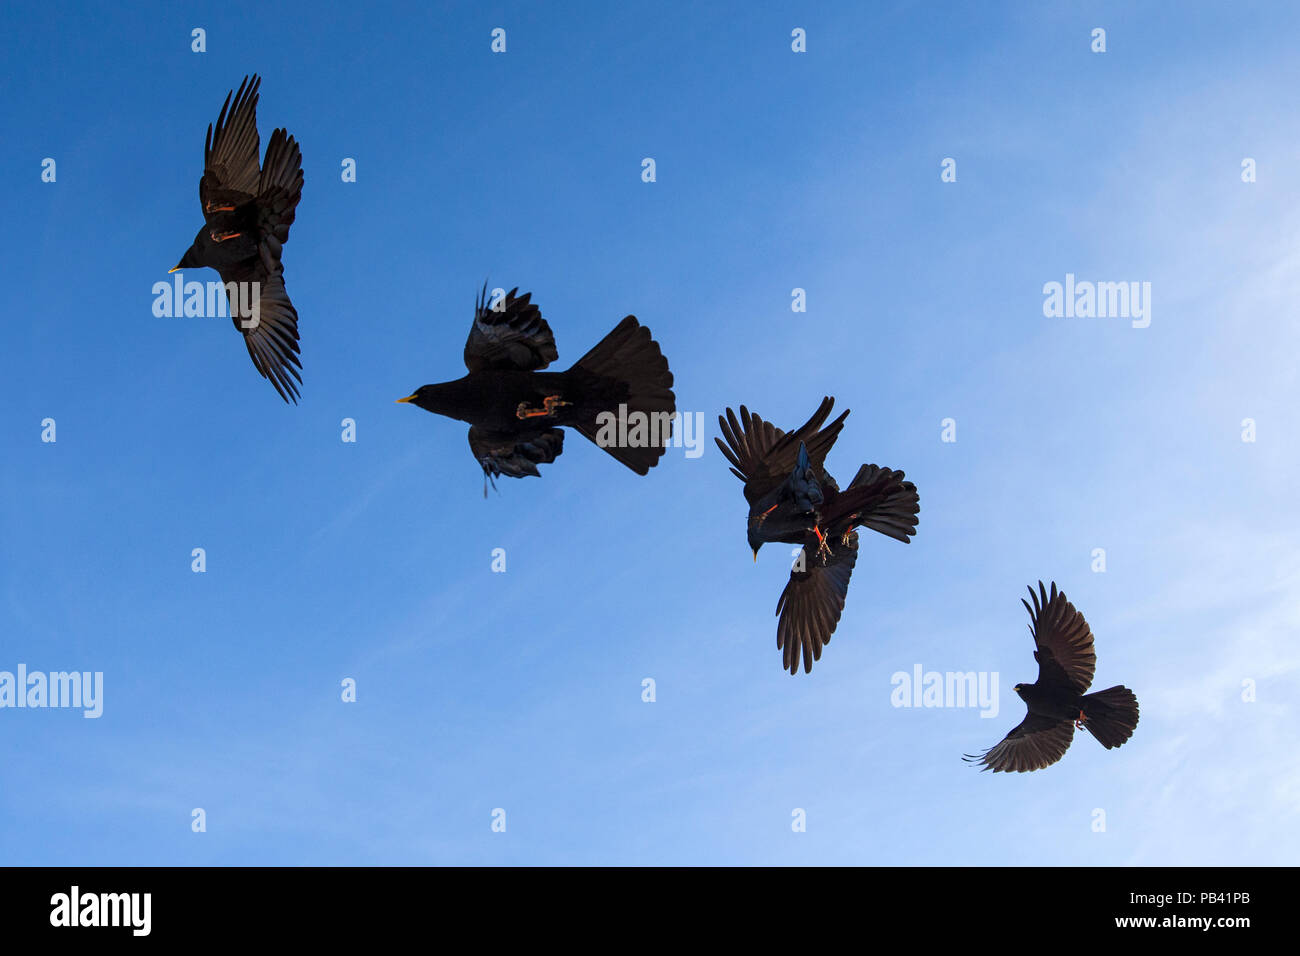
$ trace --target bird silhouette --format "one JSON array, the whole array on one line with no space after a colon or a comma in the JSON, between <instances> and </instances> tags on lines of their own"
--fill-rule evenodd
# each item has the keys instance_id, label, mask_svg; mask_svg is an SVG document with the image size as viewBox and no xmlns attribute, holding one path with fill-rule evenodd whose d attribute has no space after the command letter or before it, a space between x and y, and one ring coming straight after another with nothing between
<instances>
[{"instance_id":1,"label":"bird silhouette","mask_svg":"<svg viewBox=\"0 0 1300 956\"><path fill-rule=\"evenodd\" d=\"M816 412L804 425L789 434L741 406L739 416L729 408L718 420L722 437L714 440L742 482L749 507L746 537L756 559L762 544L775 541L803 546L777 605L777 647L783 651L783 666L795 675L801 662L808 673L833 634L842 614L859 547L858 527L865 527L908 544L915 532L920 503L916 488L901 472L864 463L843 491L822 464L843 427L848 410L823 428L835 400L825 396Z\"/></svg>"},{"instance_id":2,"label":"bird silhouette","mask_svg":"<svg viewBox=\"0 0 1300 956\"><path fill-rule=\"evenodd\" d=\"M676 411L672 372L651 332L630 314L566 372L542 372L558 355L551 329L528 293L517 297L517 287L489 305L485 288L478 298L463 357L469 374L453 381L426 385L397 402L410 403L431 412L468 422L470 450L484 473L485 486L499 476L516 477L539 476L538 465L553 462L563 451L563 426L572 427L636 473L644 476L661 459L669 441Z\"/></svg>"},{"instance_id":3,"label":"bird silhouette","mask_svg":"<svg viewBox=\"0 0 1300 956\"><path fill-rule=\"evenodd\" d=\"M215 125L208 126L199 191L205 224L172 272L189 268L210 267L218 271L225 286L232 321L243 337L254 366L286 402L298 403L300 381L298 315L286 292L281 261L282 246L288 239L304 182L301 153L295 139L280 127L273 132L260 168L256 109L261 79L255 74L244 79L237 92L228 95Z\"/></svg>"},{"instance_id":4,"label":"bird silhouette","mask_svg":"<svg viewBox=\"0 0 1300 956\"><path fill-rule=\"evenodd\" d=\"M1075 728L1087 729L1107 750L1123 745L1131 736L1139 720L1139 705L1133 692L1120 684L1088 695L1096 664L1093 636L1084 617L1051 582L1050 595L1040 580L1038 593L1029 588L1033 606L1021 599L1031 617L1030 630L1035 642L1034 658L1039 663L1039 675L1034 684L1016 684L1014 690L1026 704L1028 715L997 744L978 755L965 755L963 759L996 772L1024 772L1042 769L1060 760L1071 744Z\"/></svg>"}]
</instances>

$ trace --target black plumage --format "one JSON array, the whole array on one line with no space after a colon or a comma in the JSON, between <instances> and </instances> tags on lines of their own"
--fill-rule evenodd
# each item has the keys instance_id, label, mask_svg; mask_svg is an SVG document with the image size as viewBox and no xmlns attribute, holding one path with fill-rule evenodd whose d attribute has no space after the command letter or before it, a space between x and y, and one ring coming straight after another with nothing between
<instances>
[{"instance_id":1,"label":"black plumage","mask_svg":"<svg viewBox=\"0 0 1300 956\"><path fill-rule=\"evenodd\" d=\"M256 370L269 380L284 401L297 403L301 381L298 316L285 288L281 254L295 216L304 182L301 153L294 138L278 127L273 133L260 168L256 114L260 77L246 77L236 93L228 94L215 125L209 125L204 152L204 169L199 189L205 223L173 272L187 268L212 267L226 284L231 320L242 335ZM232 282L243 292L232 297Z\"/></svg>"},{"instance_id":2,"label":"black plumage","mask_svg":"<svg viewBox=\"0 0 1300 956\"><path fill-rule=\"evenodd\" d=\"M916 488L901 472L865 463L843 491L822 464L843 427L848 410L823 428L834 402L827 396L807 423L788 434L742 406L738 417L729 407L719 421L722 437L715 440L744 486L749 507L747 538L756 559L762 544L773 541L804 546L777 605L777 644L783 655L783 666L794 675L801 661L807 673L838 626L857 559L859 540L855 528L866 527L907 544L915 533L920 503Z\"/></svg>"},{"instance_id":3,"label":"black plumage","mask_svg":"<svg viewBox=\"0 0 1300 956\"><path fill-rule=\"evenodd\" d=\"M554 461L563 451L564 425L575 429L632 470L642 476L658 463L668 444L676 411L672 372L650 331L629 315L567 371L540 372L558 357L552 331L528 293L518 297L516 288L489 306L485 288L478 298L463 358L469 374L457 380L424 386L400 401L469 423L469 445L487 480L502 477L539 476L538 465ZM621 419L623 428L609 427Z\"/></svg>"},{"instance_id":4,"label":"black plumage","mask_svg":"<svg viewBox=\"0 0 1300 956\"><path fill-rule=\"evenodd\" d=\"M1107 750L1121 745L1130 738L1139 720L1139 705L1133 692L1121 684L1092 694L1086 693L1092 682L1096 663L1093 636L1085 619L1052 583L1049 594L1040 580L1038 593L1029 588L1033 606L1022 600L1031 617L1030 631L1035 643L1034 659L1039 663L1039 676L1034 684L1018 684L1013 688L1026 704L1028 716L993 747L977 755L967 755L963 758L995 772L1025 772L1040 769L1059 761L1071 744L1075 728L1087 729Z\"/></svg>"}]
</instances>

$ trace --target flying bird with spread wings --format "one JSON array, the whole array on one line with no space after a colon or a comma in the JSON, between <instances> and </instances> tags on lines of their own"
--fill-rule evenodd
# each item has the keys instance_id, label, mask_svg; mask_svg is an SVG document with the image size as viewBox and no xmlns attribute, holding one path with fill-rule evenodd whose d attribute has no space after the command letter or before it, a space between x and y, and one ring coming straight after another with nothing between
<instances>
[{"instance_id":1,"label":"flying bird with spread wings","mask_svg":"<svg viewBox=\"0 0 1300 956\"><path fill-rule=\"evenodd\" d=\"M1092 682L1096 664L1093 636L1086 621L1053 582L1049 593L1040 580L1038 593L1029 588L1033 606L1021 599L1031 617L1030 631L1035 643L1034 659L1039 663L1039 675L1034 684L1016 684L1014 690L1026 704L1028 716L999 743L978 755L965 755L964 759L996 772L1024 772L1042 769L1060 760L1072 742L1075 729L1085 729L1107 749L1119 747L1130 738L1139 720L1139 706L1134 692L1120 684L1095 693L1086 693Z\"/></svg>"},{"instance_id":2,"label":"flying bird with spread wings","mask_svg":"<svg viewBox=\"0 0 1300 956\"><path fill-rule=\"evenodd\" d=\"M245 77L237 92L228 95L215 124L208 127L199 192L205 223L173 272L188 268L210 267L218 271L226 288L232 322L241 333L256 370L269 381L284 401L298 403L300 381L298 315L287 294L281 261L282 246L288 239L304 182L301 154L297 143L282 127L274 130L259 169L260 142L256 121L260 77Z\"/></svg>"},{"instance_id":3,"label":"flying bird with spread wings","mask_svg":"<svg viewBox=\"0 0 1300 956\"><path fill-rule=\"evenodd\" d=\"M826 396L813 416L801 427L788 434L742 406L738 417L729 407L719 421L722 437L714 439L731 465L731 471L744 482L744 494L749 506L747 538L756 562L760 546L771 541L802 545L802 553L777 604L777 647L783 651L783 666L795 675L801 662L808 673L839 624L858 553L858 527L868 528L907 544L916 532L919 498L915 485L902 472L864 463L843 491L823 465L849 414L847 410L823 428L835 401Z\"/></svg>"},{"instance_id":4,"label":"flying bird with spread wings","mask_svg":"<svg viewBox=\"0 0 1300 956\"><path fill-rule=\"evenodd\" d=\"M551 328L528 293L518 297L516 288L489 303L486 287L479 295L463 355L468 374L453 381L425 385L399 402L469 423L469 447L487 482L501 476L517 478L540 475L537 465L553 462L563 451L564 425L575 429L631 470L643 476L660 461L669 441L676 409L670 368L650 330L628 315L566 372L541 372L559 356Z\"/></svg>"}]
</instances>

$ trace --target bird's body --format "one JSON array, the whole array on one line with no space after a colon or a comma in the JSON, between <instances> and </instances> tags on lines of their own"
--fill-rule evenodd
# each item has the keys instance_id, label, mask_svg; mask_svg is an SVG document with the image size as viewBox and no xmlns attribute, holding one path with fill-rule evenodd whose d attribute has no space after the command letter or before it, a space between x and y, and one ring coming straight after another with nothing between
<instances>
[{"instance_id":1,"label":"bird's body","mask_svg":"<svg viewBox=\"0 0 1300 956\"><path fill-rule=\"evenodd\" d=\"M1084 708L1084 695L1074 692L1068 687L1056 688L1035 684L1019 684L1017 692L1024 702L1028 713L1056 721L1075 720Z\"/></svg>"},{"instance_id":2,"label":"bird's body","mask_svg":"<svg viewBox=\"0 0 1300 956\"><path fill-rule=\"evenodd\" d=\"M815 551L822 547L824 541L841 538L856 526L858 514L871 505L867 494L856 488L841 492L823 469L825 484L821 484L821 493L815 502L808 503L795 499L780 502L758 525L755 534L765 542L776 542L809 546Z\"/></svg>"},{"instance_id":3,"label":"bird's body","mask_svg":"<svg viewBox=\"0 0 1300 956\"><path fill-rule=\"evenodd\" d=\"M210 267L221 273L252 265L257 256L261 238L258 233L256 202L245 197L245 201L229 210L219 206L220 211L206 213L204 226L199 229L192 246L195 254L191 260L196 267ZM228 236L219 242L215 236Z\"/></svg>"},{"instance_id":4,"label":"bird's body","mask_svg":"<svg viewBox=\"0 0 1300 956\"><path fill-rule=\"evenodd\" d=\"M776 488L773 492L757 503L756 508L761 508L768 500L779 506L786 506L790 511L806 513L814 511L824 503L825 499L822 480L813 464L805 443L800 441L794 468L786 480ZM829 482L834 493L834 481Z\"/></svg>"},{"instance_id":5,"label":"bird's body","mask_svg":"<svg viewBox=\"0 0 1300 956\"><path fill-rule=\"evenodd\" d=\"M777 604L777 643L783 654L783 665L793 675L801 662L807 673L833 634L842 612L859 548L858 527L866 527L906 543L915 532L920 500L914 484L904 480L903 472L864 464L843 491L822 464L848 417L847 410L823 428L834 402L827 396L806 424L787 434L741 406L739 417L730 409L718 419L723 438L714 439L744 485L749 507L747 538L756 559L762 544L772 542L801 545L803 552Z\"/></svg>"},{"instance_id":6,"label":"bird's body","mask_svg":"<svg viewBox=\"0 0 1300 956\"><path fill-rule=\"evenodd\" d=\"M468 423L470 447L486 478L538 476L537 465L553 461L563 451L563 427L573 427L638 474L644 474L660 460L670 438L675 406L671 371L650 332L630 315L572 367L562 372L540 371L559 356L551 331L529 294L516 297L517 288L489 308L485 293L478 301L464 355L468 374L456 380L426 385L403 400L431 412ZM623 416L624 429L605 430L605 423ZM633 430L636 422L654 418L654 429Z\"/></svg>"},{"instance_id":7,"label":"bird's body","mask_svg":"<svg viewBox=\"0 0 1300 956\"><path fill-rule=\"evenodd\" d=\"M834 487L834 482L823 468L823 462L843 426L847 411L823 428L834 401L825 397L818 409L803 426L787 434L741 406L739 419L729 408L726 417L718 416L722 437L714 439L732 466L731 471L745 483L744 493L749 505L747 536L755 557L764 542L803 544L810 527L810 519L824 499L826 486Z\"/></svg>"},{"instance_id":8,"label":"bird's body","mask_svg":"<svg viewBox=\"0 0 1300 956\"><path fill-rule=\"evenodd\" d=\"M966 755L965 759L997 772L1027 772L1043 768L1060 760L1072 742L1075 729L1087 729L1107 750L1120 746L1130 738L1139 720L1139 705L1133 692L1121 684L1088 694L1095 670L1096 660L1093 637L1086 621L1053 582L1049 593L1040 580L1038 593L1029 588L1033 604L1022 600L1031 617L1030 630L1035 642L1034 658L1039 663L1039 677L1033 684L1016 684L1014 690L1026 705L1027 715L1000 743L978 755Z\"/></svg>"},{"instance_id":9,"label":"bird's body","mask_svg":"<svg viewBox=\"0 0 1300 956\"><path fill-rule=\"evenodd\" d=\"M256 111L260 80L255 74L227 97L215 126L209 125L204 154L204 172L200 180L200 200L205 223L173 272L185 268L214 268L226 286L231 320L243 337L254 366L286 402L297 402L300 373L298 316L284 285L281 252L295 218L303 184L302 161L297 142L283 129L275 129L260 167Z\"/></svg>"},{"instance_id":10,"label":"bird's body","mask_svg":"<svg viewBox=\"0 0 1300 956\"><path fill-rule=\"evenodd\" d=\"M456 380L425 386L420 395L419 406L428 411L478 426L495 430L510 430L519 426L518 407L522 403L531 407L541 407L547 395L561 394L568 398L574 391L561 373L553 373L490 369L468 374ZM568 407L559 407L549 424L567 425Z\"/></svg>"},{"instance_id":11,"label":"bird's body","mask_svg":"<svg viewBox=\"0 0 1300 956\"><path fill-rule=\"evenodd\" d=\"M827 491L834 497L838 492L833 481L824 471L820 474L813 464L805 443L800 440L794 468L787 479L751 505L749 521L749 534L751 546L756 553L763 542L804 544L811 531L811 527L820 521L819 511L826 502Z\"/></svg>"}]
</instances>

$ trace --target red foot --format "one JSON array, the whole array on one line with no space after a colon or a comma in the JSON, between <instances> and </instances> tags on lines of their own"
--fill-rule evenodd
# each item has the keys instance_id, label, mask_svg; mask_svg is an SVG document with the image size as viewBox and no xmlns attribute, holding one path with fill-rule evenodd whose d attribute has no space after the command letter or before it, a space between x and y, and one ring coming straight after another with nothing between
<instances>
[{"instance_id":1,"label":"red foot","mask_svg":"<svg viewBox=\"0 0 1300 956\"><path fill-rule=\"evenodd\" d=\"M816 535L819 542L819 546L817 550L817 555L822 558L823 564L825 564L827 559L832 553L827 541L826 537L821 531L819 525L807 530L810 530Z\"/></svg>"},{"instance_id":2,"label":"red foot","mask_svg":"<svg viewBox=\"0 0 1300 956\"><path fill-rule=\"evenodd\" d=\"M854 532L854 522L859 515L856 513L849 517L849 524L841 537L841 542L842 546L847 546L849 543L850 537Z\"/></svg>"},{"instance_id":3,"label":"red foot","mask_svg":"<svg viewBox=\"0 0 1300 956\"><path fill-rule=\"evenodd\" d=\"M210 235L213 241L218 243L223 242L243 234L240 232L226 232L220 233L214 232L210 232Z\"/></svg>"},{"instance_id":4,"label":"red foot","mask_svg":"<svg viewBox=\"0 0 1300 956\"><path fill-rule=\"evenodd\" d=\"M526 402L522 402L517 406L516 417L522 420L537 417L548 417L553 415L557 407L570 405L571 403L563 400L557 395L543 397L543 409L530 409Z\"/></svg>"}]
</instances>

